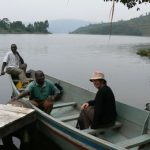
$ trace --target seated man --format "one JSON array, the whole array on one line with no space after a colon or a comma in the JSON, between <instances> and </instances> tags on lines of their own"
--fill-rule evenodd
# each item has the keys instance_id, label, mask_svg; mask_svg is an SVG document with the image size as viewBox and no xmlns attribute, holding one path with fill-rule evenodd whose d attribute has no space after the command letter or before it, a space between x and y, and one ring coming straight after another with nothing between
<instances>
[{"instance_id":1,"label":"seated man","mask_svg":"<svg viewBox=\"0 0 150 150\"><path fill-rule=\"evenodd\" d=\"M94 129L98 128L102 128L110 126L112 126L115 122L117 114L116 112L116 108L114 95L110 87L108 87L103 73L98 72L94 72L90 80L98 90L94 100L89 101L81 105L81 112L77 123L76 128L81 129L79 130L85 129L90 127Z\"/></svg>"},{"instance_id":2,"label":"seated man","mask_svg":"<svg viewBox=\"0 0 150 150\"><path fill-rule=\"evenodd\" d=\"M27 87L21 94L14 98L13 99L13 100L17 100L28 95L30 95L30 97L31 103L38 107L42 110L49 114L51 111L53 107L53 101L59 96L60 92L53 83L52 83L48 80L46 80L43 72L39 70L35 72L35 81L32 81Z\"/></svg>"},{"instance_id":3,"label":"seated man","mask_svg":"<svg viewBox=\"0 0 150 150\"><path fill-rule=\"evenodd\" d=\"M6 73L13 75L18 75L20 80L22 81L23 86L27 84L27 81L25 73L26 72L27 64L25 64L23 59L20 55L17 50L17 48L16 44L12 44L11 47L11 51L7 52L6 56L4 58L1 71L1 75L4 75L5 73L5 71L4 70L6 66Z\"/></svg>"}]
</instances>

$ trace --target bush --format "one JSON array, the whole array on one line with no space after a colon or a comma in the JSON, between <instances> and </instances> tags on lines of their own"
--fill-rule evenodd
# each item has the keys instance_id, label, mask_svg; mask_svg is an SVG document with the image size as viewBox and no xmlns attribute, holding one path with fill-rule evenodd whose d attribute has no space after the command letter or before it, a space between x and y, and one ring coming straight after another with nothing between
<instances>
[{"instance_id":1,"label":"bush","mask_svg":"<svg viewBox=\"0 0 150 150\"><path fill-rule=\"evenodd\" d=\"M150 57L150 48L142 48L138 50L137 54L141 56L145 56Z\"/></svg>"}]
</instances>

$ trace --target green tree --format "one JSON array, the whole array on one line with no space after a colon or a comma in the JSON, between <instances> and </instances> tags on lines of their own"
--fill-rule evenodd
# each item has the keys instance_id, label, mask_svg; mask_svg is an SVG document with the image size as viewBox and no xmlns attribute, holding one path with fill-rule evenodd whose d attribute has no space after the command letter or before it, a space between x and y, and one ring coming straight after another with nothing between
<instances>
[{"instance_id":1,"label":"green tree","mask_svg":"<svg viewBox=\"0 0 150 150\"><path fill-rule=\"evenodd\" d=\"M10 28L10 22L8 18L2 18L4 19L0 20L0 28L4 28L2 29L7 30Z\"/></svg>"},{"instance_id":2,"label":"green tree","mask_svg":"<svg viewBox=\"0 0 150 150\"><path fill-rule=\"evenodd\" d=\"M129 9L134 7L139 4L148 3L150 3L150 0L104 0L105 2L114 1L118 3L118 2L122 3L128 7ZM139 8L136 9L139 10Z\"/></svg>"},{"instance_id":3,"label":"green tree","mask_svg":"<svg viewBox=\"0 0 150 150\"><path fill-rule=\"evenodd\" d=\"M34 32L34 26L32 24L28 24L30 25L27 25L26 30L31 33Z\"/></svg>"},{"instance_id":4,"label":"green tree","mask_svg":"<svg viewBox=\"0 0 150 150\"><path fill-rule=\"evenodd\" d=\"M14 22L10 24L11 29L18 32L25 31L25 25L20 21L14 21Z\"/></svg>"},{"instance_id":5,"label":"green tree","mask_svg":"<svg viewBox=\"0 0 150 150\"><path fill-rule=\"evenodd\" d=\"M47 29L48 29L49 25L48 20L42 21L44 22L40 21L41 22L37 21L33 23L35 24L29 24L26 26L21 22L23 21L16 21L10 22L8 18L2 18L4 19L0 19L0 33L49 33Z\"/></svg>"},{"instance_id":6,"label":"green tree","mask_svg":"<svg viewBox=\"0 0 150 150\"><path fill-rule=\"evenodd\" d=\"M48 33L47 27L48 29L49 25L49 24L47 20L43 22L42 21L40 22L34 22L34 29L37 33L38 32Z\"/></svg>"}]
</instances>

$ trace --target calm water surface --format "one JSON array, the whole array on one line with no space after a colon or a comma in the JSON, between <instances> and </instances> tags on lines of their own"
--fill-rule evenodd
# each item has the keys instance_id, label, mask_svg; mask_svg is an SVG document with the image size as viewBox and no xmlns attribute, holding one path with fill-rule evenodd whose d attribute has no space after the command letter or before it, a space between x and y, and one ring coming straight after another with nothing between
<instances>
[{"instance_id":1,"label":"calm water surface","mask_svg":"<svg viewBox=\"0 0 150 150\"><path fill-rule=\"evenodd\" d=\"M18 51L20 52L24 59L28 64L28 68L39 69L43 70L46 73L60 79L67 81L71 83L90 90L96 92L96 90L93 86L89 81L92 71L99 70L104 72L109 86L113 89L117 100L141 108L145 108L145 103L150 102L150 60L146 58L139 57L136 53L137 49L141 47L150 47L150 37L122 36L112 36L109 40L109 36L95 35L30 35L26 34L24 35L4 35L0 34L0 58L2 63L3 57L8 50L10 50L10 46L12 43L16 43L18 47ZM0 102L4 103L10 98L11 92L11 87L8 80L8 76L0 76L0 96L1 94Z\"/></svg>"}]
</instances>

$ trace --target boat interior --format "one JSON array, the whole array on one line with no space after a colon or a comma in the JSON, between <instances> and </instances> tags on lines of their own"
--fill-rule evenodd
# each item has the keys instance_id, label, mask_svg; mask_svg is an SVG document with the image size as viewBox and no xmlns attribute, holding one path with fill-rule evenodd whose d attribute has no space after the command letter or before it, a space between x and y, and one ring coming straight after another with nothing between
<instances>
[{"instance_id":1,"label":"boat interior","mask_svg":"<svg viewBox=\"0 0 150 150\"><path fill-rule=\"evenodd\" d=\"M149 150L150 148L150 143L149 145L150 140L150 136L148 131L147 129L147 125L144 126L143 122L147 122L148 120L149 112L145 113L146 112L142 113L144 114L140 113L140 122L139 120L135 120L139 122L133 122L136 121L132 119L132 116L128 116L128 114L125 115L129 118L123 118L119 116L114 126L108 128L94 129L90 129L81 130L82 132L90 134L94 136L95 137L100 138L104 140L108 141L114 144L116 144L122 147L133 150L143 149L144 150ZM64 122L73 127L77 126L76 125L79 114L79 110L77 107L77 103L73 102L63 103L55 104L54 109L52 112L52 116ZM131 113L129 111L133 111L132 110L128 110L128 111L129 115ZM121 112L124 113L126 112Z\"/></svg>"}]
</instances>

